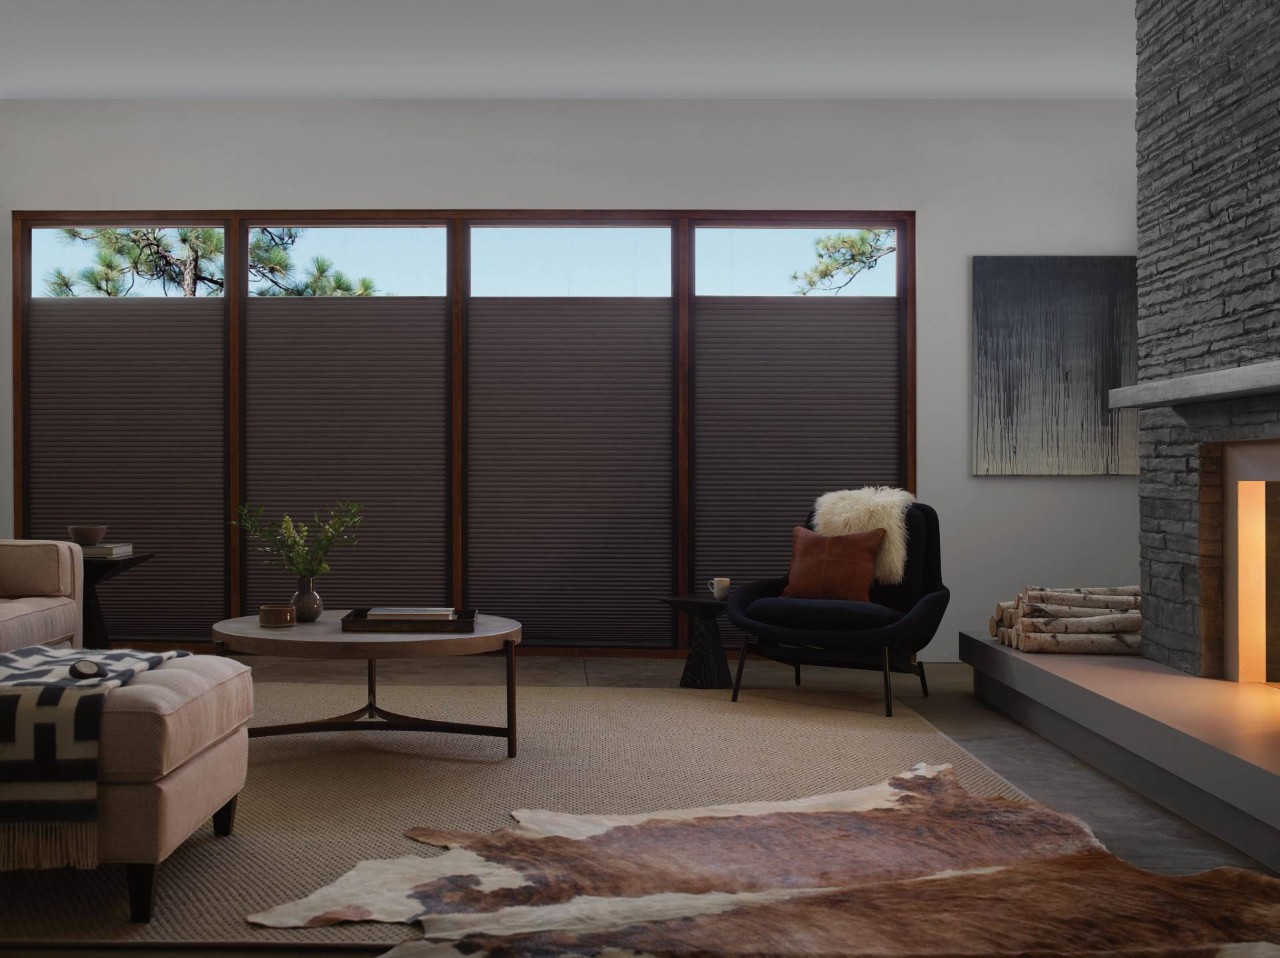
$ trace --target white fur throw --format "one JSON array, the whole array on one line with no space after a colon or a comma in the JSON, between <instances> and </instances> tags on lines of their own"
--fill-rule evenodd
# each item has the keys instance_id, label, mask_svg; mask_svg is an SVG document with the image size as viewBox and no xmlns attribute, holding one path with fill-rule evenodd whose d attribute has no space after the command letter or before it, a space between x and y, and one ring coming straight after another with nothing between
<instances>
[{"instance_id":1,"label":"white fur throw","mask_svg":"<svg viewBox=\"0 0 1280 958\"><path fill-rule=\"evenodd\" d=\"M877 553L875 563L875 578L878 583L888 585L900 584L903 580L907 555L906 511L916 499L911 493L897 488L881 486L828 492L815 501L815 531L823 536L844 535L884 528L886 535Z\"/></svg>"}]
</instances>

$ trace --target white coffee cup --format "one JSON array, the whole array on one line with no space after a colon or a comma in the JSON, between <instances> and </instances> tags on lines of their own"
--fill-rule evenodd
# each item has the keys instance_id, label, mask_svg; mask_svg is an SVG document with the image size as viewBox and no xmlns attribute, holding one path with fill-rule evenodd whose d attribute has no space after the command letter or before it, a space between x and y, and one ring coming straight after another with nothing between
<instances>
[{"instance_id":1,"label":"white coffee cup","mask_svg":"<svg viewBox=\"0 0 1280 958\"><path fill-rule=\"evenodd\" d=\"M715 599L723 601L729 593L731 582L730 578L724 577L719 577L708 580L707 586L713 595Z\"/></svg>"}]
</instances>

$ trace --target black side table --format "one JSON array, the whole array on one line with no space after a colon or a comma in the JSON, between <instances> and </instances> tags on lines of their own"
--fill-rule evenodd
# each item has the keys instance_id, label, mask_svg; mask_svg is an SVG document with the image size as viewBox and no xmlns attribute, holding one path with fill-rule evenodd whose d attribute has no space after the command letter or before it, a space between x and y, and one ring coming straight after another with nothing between
<instances>
[{"instance_id":1,"label":"black side table","mask_svg":"<svg viewBox=\"0 0 1280 958\"><path fill-rule=\"evenodd\" d=\"M727 609L727 602L710 597L687 595L666 597L662 600L675 609L689 616L694 627L680 687L693 688L731 688L733 684L716 618Z\"/></svg>"},{"instance_id":2,"label":"black side table","mask_svg":"<svg viewBox=\"0 0 1280 958\"><path fill-rule=\"evenodd\" d=\"M108 630L97 592L98 584L154 557L154 553L135 553L117 558L85 557L83 562L84 570L83 639L83 647L87 649L110 649L110 642Z\"/></svg>"}]
</instances>

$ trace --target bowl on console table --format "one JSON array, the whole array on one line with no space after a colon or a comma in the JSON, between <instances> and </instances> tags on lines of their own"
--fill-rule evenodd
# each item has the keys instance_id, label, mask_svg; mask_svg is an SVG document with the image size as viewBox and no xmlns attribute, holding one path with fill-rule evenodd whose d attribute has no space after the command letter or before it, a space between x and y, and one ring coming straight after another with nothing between
<instances>
[{"instance_id":1,"label":"bowl on console table","mask_svg":"<svg viewBox=\"0 0 1280 958\"><path fill-rule=\"evenodd\" d=\"M105 539L108 529L107 525L68 525L67 530L72 541L83 546L93 546L99 544Z\"/></svg>"}]
</instances>

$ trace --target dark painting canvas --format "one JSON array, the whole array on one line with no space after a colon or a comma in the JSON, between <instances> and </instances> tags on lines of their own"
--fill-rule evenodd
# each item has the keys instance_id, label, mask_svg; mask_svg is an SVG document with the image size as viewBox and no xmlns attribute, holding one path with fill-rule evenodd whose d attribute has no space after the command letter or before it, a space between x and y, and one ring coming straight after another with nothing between
<instances>
[{"instance_id":1,"label":"dark painting canvas","mask_svg":"<svg viewBox=\"0 0 1280 958\"><path fill-rule=\"evenodd\" d=\"M1108 390L1137 382L1135 257L1096 257L980 256L973 259L973 363L974 393L972 458L974 475L1137 475L1137 421L1135 410L1109 410Z\"/></svg>"}]
</instances>

